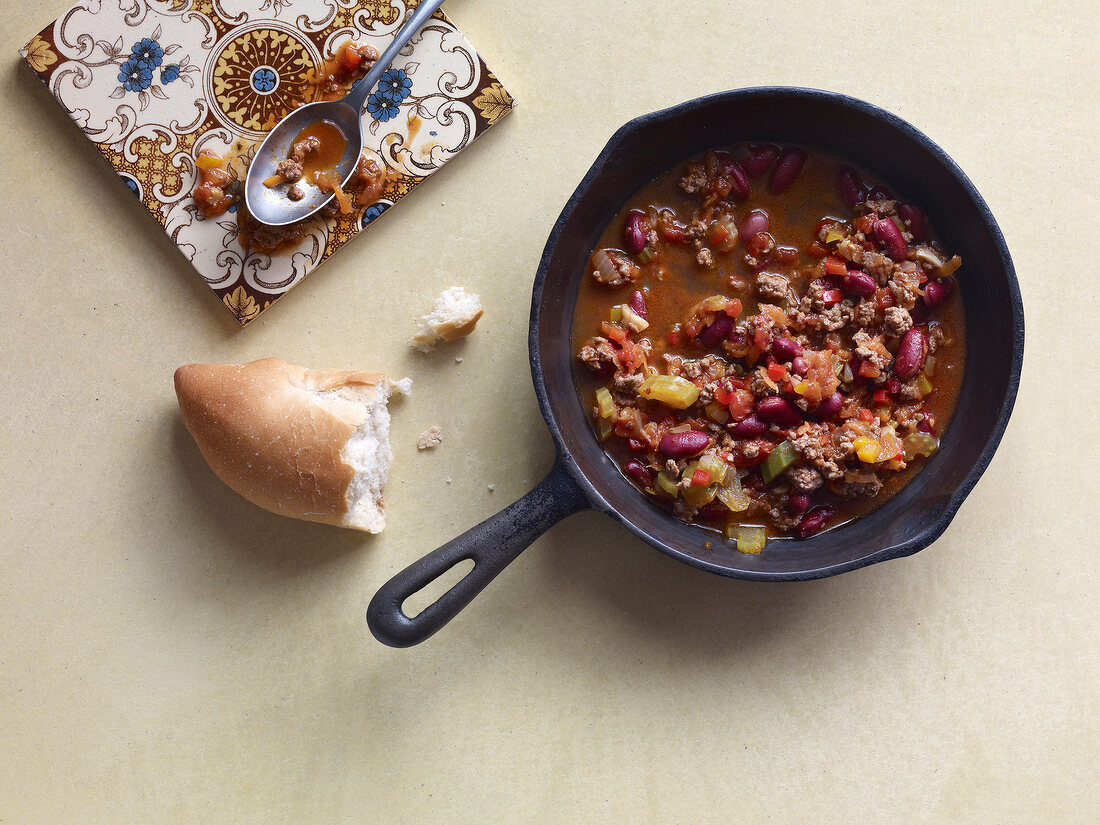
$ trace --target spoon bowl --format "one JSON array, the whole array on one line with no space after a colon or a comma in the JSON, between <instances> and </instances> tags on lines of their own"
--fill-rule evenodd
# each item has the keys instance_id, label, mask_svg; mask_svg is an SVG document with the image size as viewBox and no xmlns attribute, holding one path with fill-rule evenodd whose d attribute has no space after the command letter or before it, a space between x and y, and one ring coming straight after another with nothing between
<instances>
[{"instance_id":1,"label":"spoon bowl","mask_svg":"<svg viewBox=\"0 0 1100 825\"><path fill-rule=\"evenodd\" d=\"M296 182L305 196L296 202L288 196L289 182L273 187L266 186L265 181L276 174L278 164L287 158L296 137L307 127L320 121L330 121L342 132L348 143L333 171L345 186L355 170L363 145L362 119L361 114L368 95L401 50L441 4L444 0L424 0L409 16L406 22L368 73L353 85L346 97L332 101L321 101L302 106L289 114L273 127L259 147L247 173L244 184L244 199L247 210L257 220L270 226L281 226L297 222L313 215L335 197L333 192L323 190L305 179Z\"/></svg>"},{"instance_id":2,"label":"spoon bowl","mask_svg":"<svg viewBox=\"0 0 1100 825\"><path fill-rule=\"evenodd\" d=\"M346 104L343 100L312 103L295 110L275 127L261 145L250 166L244 185L245 203L251 215L263 223L274 226L284 225L296 222L318 211L334 197L333 192L324 190L303 179L298 185L305 195L300 201L291 200L287 194L288 185L269 187L263 182L275 174L278 164L289 156L292 142L308 126L321 120L333 123L347 139L347 145L342 156L332 171L345 184L354 171L362 149L362 137L359 111Z\"/></svg>"}]
</instances>

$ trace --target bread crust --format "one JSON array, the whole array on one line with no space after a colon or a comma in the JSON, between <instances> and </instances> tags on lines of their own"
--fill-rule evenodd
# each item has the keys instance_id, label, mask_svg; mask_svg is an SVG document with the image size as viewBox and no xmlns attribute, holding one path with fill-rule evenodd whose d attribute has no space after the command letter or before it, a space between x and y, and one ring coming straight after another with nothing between
<instances>
[{"instance_id":1,"label":"bread crust","mask_svg":"<svg viewBox=\"0 0 1100 825\"><path fill-rule=\"evenodd\" d=\"M472 333L483 314L483 309L478 311L475 315L462 323L448 322L439 325L435 327L435 331L443 341L450 341L468 335Z\"/></svg>"},{"instance_id":2,"label":"bread crust","mask_svg":"<svg viewBox=\"0 0 1100 825\"><path fill-rule=\"evenodd\" d=\"M274 357L239 365L217 364L189 364L176 369L174 381L182 419L214 473L227 485L253 503L278 514L344 527L349 510L347 491L355 470L341 459L341 449L367 416L366 407L387 401L391 383L383 374L341 370L308 370ZM383 527L382 500L378 498L379 522L365 529L376 532Z\"/></svg>"}]
</instances>

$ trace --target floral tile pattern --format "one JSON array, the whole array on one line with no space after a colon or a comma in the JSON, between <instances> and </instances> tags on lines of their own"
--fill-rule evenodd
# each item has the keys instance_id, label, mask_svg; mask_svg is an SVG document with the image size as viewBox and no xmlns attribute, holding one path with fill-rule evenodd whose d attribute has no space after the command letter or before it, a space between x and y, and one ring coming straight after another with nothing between
<instances>
[{"instance_id":1,"label":"floral tile pattern","mask_svg":"<svg viewBox=\"0 0 1100 825\"><path fill-rule=\"evenodd\" d=\"M471 45L442 12L436 12L383 76L367 100L364 151L390 171L390 181L380 200L349 215L316 219L295 249L273 256L247 251L238 243L238 224L233 210L217 219L202 220L190 195L199 173L194 161L202 150L237 154L233 169L242 180L252 154L268 129L317 88L310 84L324 63L348 40L364 41L382 52L419 0L82 0L20 49L23 58L242 325L248 324L335 252L511 110L515 102Z\"/></svg>"}]
</instances>

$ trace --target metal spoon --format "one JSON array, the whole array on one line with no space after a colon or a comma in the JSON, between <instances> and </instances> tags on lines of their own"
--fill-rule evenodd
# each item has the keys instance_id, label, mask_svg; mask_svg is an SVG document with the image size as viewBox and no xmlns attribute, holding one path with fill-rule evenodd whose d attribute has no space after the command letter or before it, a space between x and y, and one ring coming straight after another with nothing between
<instances>
[{"instance_id":1,"label":"metal spoon","mask_svg":"<svg viewBox=\"0 0 1100 825\"><path fill-rule=\"evenodd\" d=\"M286 187L266 187L263 182L275 174L278 163L287 158L292 141L308 125L324 120L334 123L348 140L347 147L334 171L345 186L353 173L362 150L363 139L361 114L368 95L399 52L444 0L423 0L370 71L354 85L346 96L340 100L315 102L296 109L273 127L257 151L248 171L244 185L245 204L251 215L263 223L274 226L290 224L314 214L334 197L334 192L324 192L317 187L299 185L306 197L294 202L287 196Z\"/></svg>"}]
</instances>

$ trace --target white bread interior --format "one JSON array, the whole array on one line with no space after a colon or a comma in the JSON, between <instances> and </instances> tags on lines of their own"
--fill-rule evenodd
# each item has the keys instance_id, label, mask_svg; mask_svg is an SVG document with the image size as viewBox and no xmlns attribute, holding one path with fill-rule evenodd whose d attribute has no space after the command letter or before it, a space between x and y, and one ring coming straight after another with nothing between
<instances>
[{"instance_id":1,"label":"white bread interior","mask_svg":"<svg viewBox=\"0 0 1100 825\"><path fill-rule=\"evenodd\" d=\"M182 419L210 467L223 482L253 503L282 515L377 533L385 527L384 488L392 455L389 440L390 416L386 405L393 389L409 392L409 379L394 383L383 374L335 370L310 370L272 357L242 365L194 364L179 367L174 376Z\"/></svg>"},{"instance_id":2,"label":"white bread interior","mask_svg":"<svg viewBox=\"0 0 1100 825\"><path fill-rule=\"evenodd\" d=\"M483 309L478 295L467 293L460 287L455 286L445 290L439 295L430 314L423 316L414 339L416 346L421 350L426 352L432 350L439 342L452 340L470 334L483 314Z\"/></svg>"}]
</instances>

